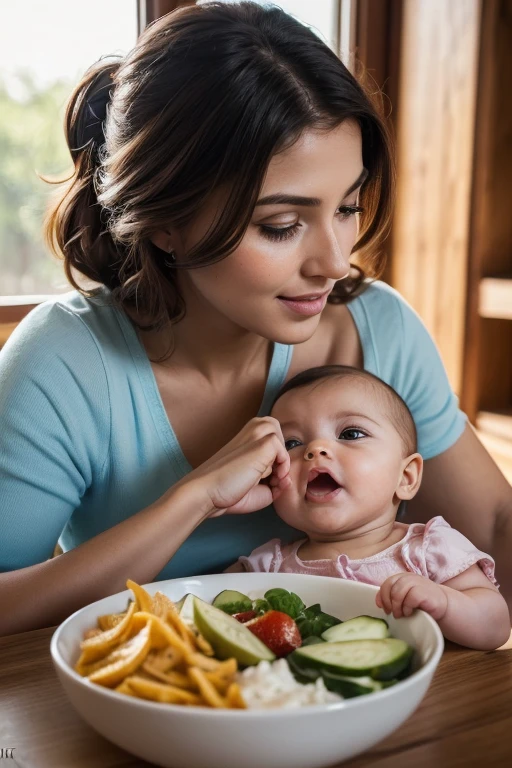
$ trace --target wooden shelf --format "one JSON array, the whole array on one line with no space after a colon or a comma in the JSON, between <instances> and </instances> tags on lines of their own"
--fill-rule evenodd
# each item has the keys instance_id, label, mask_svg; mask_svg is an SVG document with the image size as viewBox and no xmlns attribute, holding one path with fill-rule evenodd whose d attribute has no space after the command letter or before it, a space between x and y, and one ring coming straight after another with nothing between
<instances>
[{"instance_id":1,"label":"wooden shelf","mask_svg":"<svg viewBox=\"0 0 512 768\"><path fill-rule=\"evenodd\" d=\"M481 280L479 286L479 315L482 317L498 319L512 319L512 277L486 277Z\"/></svg>"}]
</instances>

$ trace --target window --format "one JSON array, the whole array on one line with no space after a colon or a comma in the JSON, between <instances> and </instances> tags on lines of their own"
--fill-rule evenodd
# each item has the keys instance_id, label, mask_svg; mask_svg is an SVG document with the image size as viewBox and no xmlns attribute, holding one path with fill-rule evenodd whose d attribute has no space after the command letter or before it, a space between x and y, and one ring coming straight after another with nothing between
<instances>
[{"instance_id":1,"label":"window","mask_svg":"<svg viewBox=\"0 0 512 768\"><path fill-rule=\"evenodd\" d=\"M137 36L137 0L87 0L83 2L64 0L24 0L18 3L7 3L2 9L2 23L0 27L0 296L54 293L69 290L61 264L48 254L42 236L42 217L52 186L42 181L38 175L61 178L71 167L62 127L66 101L74 86L88 67L102 56L115 53L125 53L135 44Z\"/></svg>"}]
</instances>

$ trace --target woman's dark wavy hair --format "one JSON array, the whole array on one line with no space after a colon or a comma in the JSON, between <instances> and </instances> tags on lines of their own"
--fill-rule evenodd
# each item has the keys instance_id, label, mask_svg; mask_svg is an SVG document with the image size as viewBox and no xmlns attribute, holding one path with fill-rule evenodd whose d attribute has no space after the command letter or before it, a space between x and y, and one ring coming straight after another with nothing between
<instances>
[{"instance_id":1,"label":"woman's dark wavy hair","mask_svg":"<svg viewBox=\"0 0 512 768\"><path fill-rule=\"evenodd\" d=\"M63 260L67 277L77 290L76 272L108 287L121 308L136 309L148 329L182 317L186 309L175 282L176 268L149 239L154 232L188 225L216 190L228 190L227 201L216 223L187 255L185 269L204 266L225 258L238 246L250 222L269 161L274 154L292 145L307 128L330 130L349 118L358 122L362 134L363 162L370 174L361 189L360 237L354 248L367 275L376 277L382 266L372 246L381 241L389 226L394 174L388 129L373 101L335 54L309 29L277 7L246 2L229 4L213 3L183 8L158 19L143 32L133 50L123 59L101 61L88 71L71 96L65 118L65 132L75 171L49 211L45 224L46 241ZM328 300L342 303L361 291L366 274L360 269L337 284ZM106 120L94 110L110 91Z\"/></svg>"}]
</instances>

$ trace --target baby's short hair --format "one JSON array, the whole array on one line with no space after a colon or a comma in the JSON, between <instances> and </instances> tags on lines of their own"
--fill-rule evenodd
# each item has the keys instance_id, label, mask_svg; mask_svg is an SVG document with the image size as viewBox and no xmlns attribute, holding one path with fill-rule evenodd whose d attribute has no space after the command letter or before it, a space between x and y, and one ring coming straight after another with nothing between
<instances>
[{"instance_id":1,"label":"baby's short hair","mask_svg":"<svg viewBox=\"0 0 512 768\"><path fill-rule=\"evenodd\" d=\"M394 389L378 377L365 370L343 365L329 365L310 368L296 375L285 384L279 391L272 404L272 410L276 403L283 395L291 390L330 378L358 378L373 386L375 390L385 398L388 409L389 418L403 442L407 455L417 452L417 431L413 417L406 403Z\"/></svg>"}]
</instances>

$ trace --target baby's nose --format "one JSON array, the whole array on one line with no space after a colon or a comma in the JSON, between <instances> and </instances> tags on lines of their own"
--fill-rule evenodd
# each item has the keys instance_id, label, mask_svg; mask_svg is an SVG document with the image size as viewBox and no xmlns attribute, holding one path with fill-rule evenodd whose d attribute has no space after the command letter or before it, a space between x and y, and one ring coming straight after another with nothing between
<instances>
[{"instance_id":1,"label":"baby's nose","mask_svg":"<svg viewBox=\"0 0 512 768\"><path fill-rule=\"evenodd\" d=\"M319 441L317 444L307 446L304 456L305 460L312 460L320 457L327 458L331 458L331 453L326 444Z\"/></svg>"}]
</instances>

